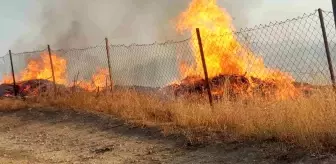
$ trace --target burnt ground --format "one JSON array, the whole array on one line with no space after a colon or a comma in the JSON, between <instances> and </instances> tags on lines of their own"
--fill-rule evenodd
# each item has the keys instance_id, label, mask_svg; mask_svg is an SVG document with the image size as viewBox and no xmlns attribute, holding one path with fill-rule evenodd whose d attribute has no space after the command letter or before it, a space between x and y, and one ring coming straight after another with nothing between
<instances>
[{"instance_id":1,"label":"burnt ground","mask_svg":"<svg viewBox=\"0 0 336 164\"><path fill-rule=\"evenodd\" d=\"M18 111L4 112L0 112L0 163L16 163L20 164L31 163L105 163L171 163L243 163L241 164L262 163L336 163L336 156L329 154L316 154L307 152L297 148L292 148L281 143L272 142L254 143L223 143L193 146L187 143L183 137L171 136L164 137L156 128L142 128L129 125L120 120L103 115L69 110L33 109L27 109Z\"/></svg>"}]
</instances>

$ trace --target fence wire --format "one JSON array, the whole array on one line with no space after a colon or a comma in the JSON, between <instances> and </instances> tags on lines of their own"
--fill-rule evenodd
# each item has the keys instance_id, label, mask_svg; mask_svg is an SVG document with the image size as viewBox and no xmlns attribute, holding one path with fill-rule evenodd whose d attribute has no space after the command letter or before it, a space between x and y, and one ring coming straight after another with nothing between
<instances>
[{"instance_id":1,"label":"fence wire","mask_svg":"<svg viewBox=\"0 0 336 164\"><path fill-rule=\"evenodd\" d=\"M329 45L331 53L332 61L334 67L334 71L336 71L336 32L335 27L336 29L334 18L333 12L327 11L323 11L323 15L324 17L325 23Z\"/></svg>"},{"instance_id":2,"label":"fence wire","mask_svg":"<svg viewBox=\"0 0 336 164\"><path fill-rule=\"evenodd\" d=\"M201 28L201 35L205 56L210 77L222 74L248 74L261 79L273 72L281 71L288 74L297 82L318 85L331 85L330 75L318 12L315 12L281 22L275 22L250 28L241 29L230 34L225 33L203 33ZM180 41L171 41L163 43L157 43L142 45L133 44L128 46L124 45L110 45L106 47L103 40L99 45L83 49L52 50L55 73L56 83L69 86L77 85L82 87L91 88L105 87L110 86L109 75L110 70L114 86L132 86L163 87L176 80L181 80L189 75L198 75L203 76L203 69L200 65L200 53L196 35L193 31L191 38ZM18 80L26 80L23 73L29 69L34 72L42 66L31 67L36 60L47 63L45 67L49 67L50 63L47 49L38 51L13 54L14 71ZM336 33L333 12L323 11L332 61L336 71ZM9 55L0 58L1 80L11 74ZM52 80L50 72L46 71L42 78L48 80ZM111 68L109 69L107 47L109 51Z\"/></svg>"},{"instance_id":3,"label":"fence wire","mask_svg":"<svg viewBox=\"0 0 336 164\"><path fill-rule=\"evenodd\" d=\"M76 83L79 85L90 85L85 87L87 87L96 85L96 87L106 87L106 77L109 71L101 72L99 71L104 70L108 70L108 65L106 51L106 47L102 45L97 45L97 46L84 49L80 49L62 50L53 51L53 53L59 55L63 59L65 59L66 63L66 77L68 85ZM100 81L101 84L94 84L94 76L100 73L105 76Z\"/></svg>"},{"instance_id":4,"label":"fence wire","mask_svg":"<svg viewBox=\"0 0 336 164\"><path fill-rule=\"evenodd\" d=\"M261 25L253 29L244 30L239 32L237 36L240 41L245 39L247 44L255 54L260 55L264 60L266 65L272 68L277 68L282 71L290 73L298 82L304 82L314 84L330 84L330 78L328 66L319 17L317 12L303 16L294 19L281 22L269 23L271 24L265 26ZM327 32L334 31L334 27Z\"/></svg>"},{"instance_id":5,"label":"fence wire","mask_svg":"<svg viewBox=\"0 0 336 164\"><path fill-rule=\"evenodd\" d=\"M153 87L161 87L177 79L179 75L177 57L180 53L186 55L191 53L190 40L188 39L183 41L175 42L160 43L156 43L149 45L133 45L129 46L119 45L118 46L112 45L110 46L111 52L112 74L113 78L115 81L116 85L140 86Z\"/></svg>"},{"instance_id":6,"label":"fence wire","mask_svg":"<svg viewBox=\"0 0 336 164\"><path fill-rule=\"evenodd\" d=\"M10 62L9 55L7 54L2 57L0 57L0 79L3 79L7 77L6 76L10 75L11 71L10 66ZM1 81L3 80L0 80Z\"/></svg>"}]
</instances>

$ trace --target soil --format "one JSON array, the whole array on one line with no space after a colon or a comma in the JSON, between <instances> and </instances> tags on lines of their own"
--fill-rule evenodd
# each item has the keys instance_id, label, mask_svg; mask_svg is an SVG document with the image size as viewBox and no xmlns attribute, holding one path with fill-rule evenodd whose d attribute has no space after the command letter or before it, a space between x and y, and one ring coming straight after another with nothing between
<instances>
[{"instance_id":1,"label":"soil","mask_svg":"<svg viewBox=\"0 0 336 164\"><path fill-rule=\"evenodd\" d=\"M103 164L132 163L148 163L152 164L159 163L238 163L245 164L290 163L336 163L336 157L332 154L315 154L277 142L249 143L245 142L223 143L200 145L193 145L188 143L183 137L171 136L163 136L158 129L152 128L142 128L130 125L120 120L105 115L69 110L41 109L25 109L17 111L0 112L0 163L6 164L13 163L23 164L27 163L32 164L39 163L43 164L54 163L72 163L76 164L87 163Z\"/></svg>"}]
</instances>

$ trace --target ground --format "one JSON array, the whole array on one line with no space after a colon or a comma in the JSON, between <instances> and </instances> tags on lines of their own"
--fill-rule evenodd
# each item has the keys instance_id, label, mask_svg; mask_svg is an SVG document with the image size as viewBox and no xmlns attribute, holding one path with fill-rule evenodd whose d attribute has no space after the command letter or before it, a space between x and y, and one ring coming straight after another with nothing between
<instances>
[{"instance_id":1,"label":"ground","mask_svg":"<svg viewBox=\"0 0 336 164\"><path fill-rule=\"evenodd\" d=\"M180 136L163 136L160 131L154 128L146 128L133 126L110 116L70 110L40 109L25 109L21 110L8 112L0 112L0 164L15 163L21 164L30 163L97 163L155 163L244 163L248 164L253 163L336 163L336 158L334 155L325 153L319 154L309 153L301 149L288 146L284 144L271 141L260 143L240 143L236 142L232 143L224 143L197 145L190 144Z\"/></svg>"}]
</instances>

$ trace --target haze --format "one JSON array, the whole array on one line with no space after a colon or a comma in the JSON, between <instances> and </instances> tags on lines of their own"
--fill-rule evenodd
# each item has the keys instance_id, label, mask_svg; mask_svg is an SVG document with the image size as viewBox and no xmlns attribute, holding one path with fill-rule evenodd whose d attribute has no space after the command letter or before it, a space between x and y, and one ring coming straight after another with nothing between
<instances>
[{"instance_id":1,"label":"haze","mask_svg":"<svg viewBox=\"0 0 336 164\"><path fill-rule=\"evenodd\" d=\"M0 20L2 23L0 27L0 56L5 55L10 48L15 52L29 51L44 47L49 44L56 48L83 47L100 43L106 35L113 44L150 43L156 41L161 42L167 40L178 40L182 38L174 32L172 20L187 6L189 0L159 0L155 1L147 0L140 1L134 0L100 0L96 1L82 0L57 0L52 1L38 0L14 0L10 1L4 1L0 7ZM311 12L319 7L325 10L331 10L331 4L330 0L294 0L296 1L284 0L219 0L220 5L228 10L235 19L235 25L239 27L251 26L266 23L270 21L287 19L301 15L306 12ZM76 37L74 33L78 33Z\"/></svg>"}]
</instances>

